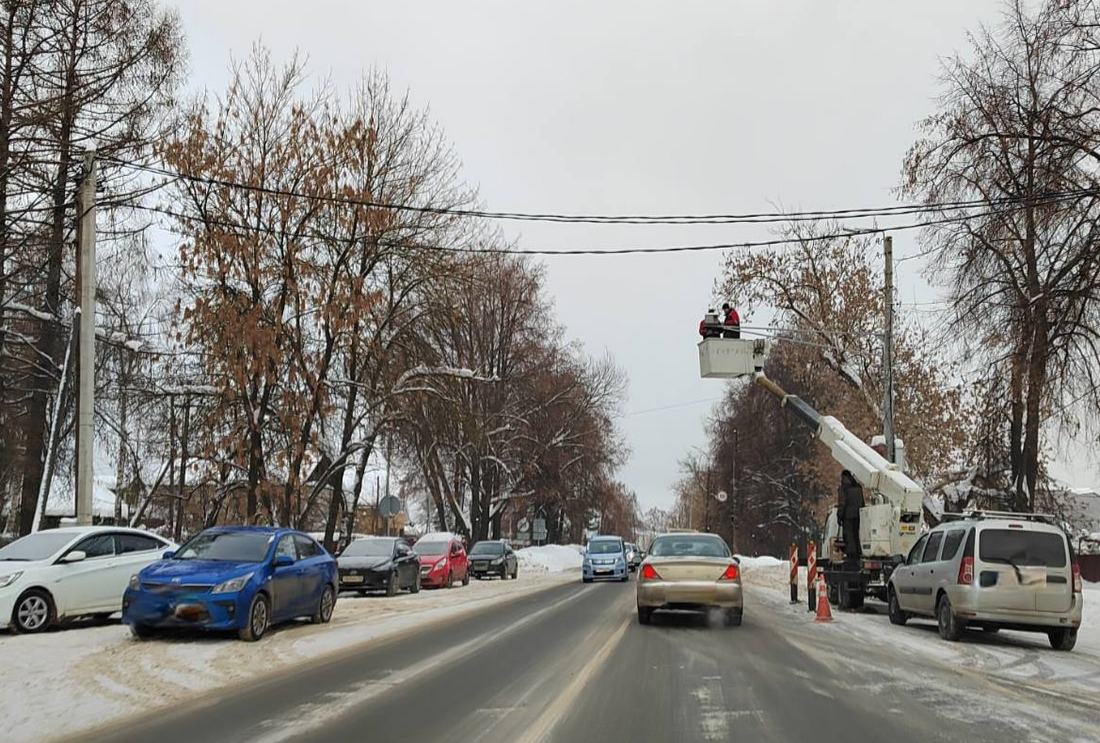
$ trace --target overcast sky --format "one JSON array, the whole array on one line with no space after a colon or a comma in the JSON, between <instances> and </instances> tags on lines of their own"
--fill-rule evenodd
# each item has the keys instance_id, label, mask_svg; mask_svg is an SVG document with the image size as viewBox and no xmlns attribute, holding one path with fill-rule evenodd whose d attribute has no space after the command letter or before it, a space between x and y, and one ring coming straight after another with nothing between
<instances>
[{"instance_id":1,"label":"overcast sky","mask_svg":"<svg viewBox=\"0 0 1100 743\"><path fill-rule=\"evenodd\" d=\"M997 21L1001 5L995 0L717 2L499 1L177 0L191 49L191 86L223 90L230 54L241 58L258 38L285 59L297 48L308 55L313 73L345 87L371 66L381 67L443 126L487 209L516 211L615 213L738 212L773 209L825 209L891 205L903 155L914 137L914 123L933 111L940 57L964 47L966 30ZM704 441L702 424L722 383L698 379L696 323L709 303L722 256L712 254L548 259L548 287L556 315L592 354L609 351L630 376L630 390L622 426L633 454L619 475L647 506L670 506L679 457ZM726 242L767 238L765 231L751 227L504 226L525 248L594 248ZM900 301L926 303L937 296L920 278L918 260L898 265ZM1095 474L1080 463L1055 469L1079 485L1098 484ZM916 252L913 231L894 237L898 258Z\"/></svg>"}]
</instances>

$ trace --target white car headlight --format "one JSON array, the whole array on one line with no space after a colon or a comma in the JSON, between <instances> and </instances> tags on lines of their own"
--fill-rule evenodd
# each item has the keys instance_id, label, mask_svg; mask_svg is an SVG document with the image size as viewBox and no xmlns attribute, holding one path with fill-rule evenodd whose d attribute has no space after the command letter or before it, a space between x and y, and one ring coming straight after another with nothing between
<instances>
[{"instance_id":1,"label":"white car headlight","mask_svg":"<svg viewBox=\"0 0 1100 743\"><path fill-rule=\"evenodd\" d=\"M217 585L212 589L212 593L227 593L240 591L255 573L251 572L223 582Z\"/></svg>"},{"instance_id":2,"label":"white car headlight","mask_svg":"<svg viewBox=\"0 0 1100 743\"><path fill-rule=\"evenodd\" d=\"M0 588L5 588L11 585L21 577L24 572L19 571L0 577Z\"/></svg>"}]
</instances>

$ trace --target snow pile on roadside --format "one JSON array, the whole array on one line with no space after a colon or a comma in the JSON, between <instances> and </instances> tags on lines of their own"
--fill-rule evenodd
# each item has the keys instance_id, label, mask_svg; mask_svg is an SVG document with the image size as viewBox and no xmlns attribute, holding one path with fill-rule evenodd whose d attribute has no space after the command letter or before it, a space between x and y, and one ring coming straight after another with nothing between
<instances>
[{"instance_id":1,"label":"snow pile on roadside","mask_svg":"<svg viewBox=\"0 0 1100 743\"><path fill-rule=\"evenodd\" d=\"M581 569L583 558L577 546L545 545L543 546L529 547L517 550L516 554L520 565L526 569L540 570L554 573L572 569Z\"/></svg>"},{"instance_id":2,"label":"snow pile on roadside","mask_svg":"<svg viewBox=\"0 0 1100 743\"><path fill-rule=\"evenodd\" d=\"M570 576L521 571L517 581L476 581L467 586L386 597L341 595L330 623L321 625L296 622L275 628L259 643L242 643L232 634L167 633L150 642L133 641L126 626L76 627L42 634L18 635L0 632L0 665L8 680L0 699L0 719L4 720L3 741L21 743L74 734L127 715L150 714L216 689L244 685L263 676L445 618L455 618L574 580Z\"/></svg>"},{"instance_id":3,"label":"snow pile on roadside","mask_svg":"<svg viewBox=\"0 0 1100 743\"><path fill-rule=\"evenodd\" d=\"M788 565L788 561L783 561L771 556L749 557L748 556L736 555L742 568L747 570L761 568L774 568Z\"/></svg>"}]
</instances>

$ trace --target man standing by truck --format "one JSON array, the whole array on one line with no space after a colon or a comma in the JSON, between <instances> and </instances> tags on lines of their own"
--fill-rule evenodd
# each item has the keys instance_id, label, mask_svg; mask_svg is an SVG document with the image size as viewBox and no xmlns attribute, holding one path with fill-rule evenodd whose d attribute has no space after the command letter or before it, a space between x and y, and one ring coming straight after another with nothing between
<instances>
[{"instance_id":1,"label":"man standing by truck","mask_svg":"<svg viewBox=\"0 0 1100 743\"><path fill-rule=\"evenodd\" d=\"M859 532L860 518L860 510L864 505L864 496L862 488L849 470L843 470L841 477L841 482L838 489L837 512L837 518L843 529L842 536L844 541L846 557L850 559L859 559L861 552Z\"/></svg>"}]
</instances>

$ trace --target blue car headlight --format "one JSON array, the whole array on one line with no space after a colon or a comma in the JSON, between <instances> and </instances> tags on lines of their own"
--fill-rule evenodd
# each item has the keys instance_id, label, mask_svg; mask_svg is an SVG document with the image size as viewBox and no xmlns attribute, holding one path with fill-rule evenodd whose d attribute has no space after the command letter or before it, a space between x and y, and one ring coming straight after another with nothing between
<instances>
[{"instance_id":1,"label":"blue car headlight","mask_svg":"<svg viewBox=\"0 0 1100 743\"><path fill-rule=\"evenodd\" d=\"M129 580L129 588L135 590L139 589L140 585L140 580L138 574L133 574Z\"/></svg>"},{"instance_id":2,"label":"blue car headlight","mask_svg":"<svg viewBox=\"0 0 1100 743\"><path fill-rule=\"evenodd\" d=\"M225 581L217 585L212 590L212 594L237 592L244 588L255 572L251 572Z\"/></svg>"}]
</instances>

